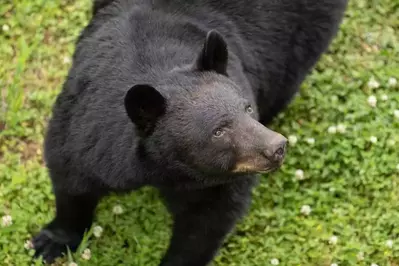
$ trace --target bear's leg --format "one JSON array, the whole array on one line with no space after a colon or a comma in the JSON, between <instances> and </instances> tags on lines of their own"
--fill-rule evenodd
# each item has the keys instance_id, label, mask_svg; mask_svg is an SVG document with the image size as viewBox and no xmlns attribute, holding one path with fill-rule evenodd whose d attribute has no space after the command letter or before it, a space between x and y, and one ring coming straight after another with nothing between
<instances>
[{"instance_id":1,"label":"bear's leg","mask_svg":"<svg viewBox=\"0 0 399 266\"><path fill-rule=\"evenodd\" d=\"M238 219L243 216L250 202L251 190L255 181L255 177L242 177L240 181L215 187L198 190L183 191L161 190L167 206L174 218L173 233L169 247L161 262L160 266L204 266L211 262L227 234L232 230Z\"/></svg>"},{"instance_id":2,"label":"bear's leg","mask_svg":"<svg viewBox=\"0 0 399 266\"><path fill-rule=\"evenodd\" d=\"M67 245L72 252L76 250L80 243L86 230L90 228L93 220L95 209L100 197L96 195L85 194L77 195L70 195L57 191L55 192L56 200L56 216L49 224L44 227L38 235L34 237L32 241L35 251L35 257L43 256L43 258L47 263L51 263L58 257L62 256L62 253L67 254Z\"/></svg>"}]
</instances>

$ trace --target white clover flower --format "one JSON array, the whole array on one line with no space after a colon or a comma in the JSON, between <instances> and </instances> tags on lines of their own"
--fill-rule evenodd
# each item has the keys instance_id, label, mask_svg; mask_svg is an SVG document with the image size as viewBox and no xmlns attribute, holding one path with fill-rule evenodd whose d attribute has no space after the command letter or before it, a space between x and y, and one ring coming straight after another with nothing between
<instances>
[{"instance_id":1,"label":"white clover flower","mask_svg":"<svg viewBox=\"0 0 399 266\"><path fill-rule=\"evenodd\" d=\"M389 97L387 96L389 95L384 94L382 95L380 96L382 97L380 97L382 101L387 101Z\"/></svg>"},{"instance_id":2,"label":"white clover flower","mask_svg":"<svg viewBox=\"0 0 399 266\"><path fill-rule=\"evenodd\" d=\"M271 259L270 263L273 265L279 265L279 260L276 258L272 258L274 259Z\"/></svg>"},{"instance_id":3,"label":"white clover flower","mask_svg":"<svg viewBox=\"0 0 399 266\"><path fill-rule=\"evenodd\" d=\"M374 89L379 88L377 87L381 87L380 86L379 82L376 81L374 77L372 77L368 82L367 84L369 88Z\"/></svg>"},{"instance_id":4,"label":"white clover flower","mask_svg":"<svg viewBox=\"0 0 399 266\"><path fill-rule=\"evenodd\" d=\"M117 215L122 214L124 211L122 207L123 206L117 205L116 204L113 208L113 213Z\"/></svg>"},{"instance_id":5,"label":"white clover flower","mask_svg":"<svg viewBox=\"0 0 399 266\"><path fill-rule=\"evenodd\" d=\"M396 168L399 172L399 164L398 165L397 163Z\"/></svg>"},{"instance_id":6,"label":"white clover flower","mask_svg":"<svg viewBox=\"0 0 399 266\"><path fill-rule=\"evenodd\" d=\"M338 237L334 235L332 235L329 239L329 244L333 245L337 244L338 240Z\"/></svg>"},{"instance_id":7,"label":"white clover flower","mask_svg":"<svg viewBox=\"0 0 399 266\"><path fill-rule=\"evenodd\" d=\"M399 118L399 109L395 110L394 111L394 115L398 120Z\"/></svg>"},{"instance_id":8,"label":"white clover flower","mask_svg":"<svg viewBox=\"0 0 399 266\"><path fill-rule=\"evenodd\" d=\"M71 58L67 56L64 56L63 59L63 63L65 64L69 64L71 62Z\"/></svg>"},{"instance_id":9,"label":"white clover flower","mask_svg":"<svg viewBox=\"0 0 399 266\"><path fill-rule=\"evenodd\" d=\"M388 80L388 86L391 87L395 87L397 84L397 79L393 77L390 77Z\"/></svg>"},{"instance_id":10,"label":"white clover flower","mask_svg":"<svg viewBox=\"0 0 399 266\"><path fill-rule=\"evenodd\" d=\"M372 107L376 107L377 103L377 99L374 95L370 95L372 96L369 96L367 100L368 104Z\"/></svg>"},{"instance_id":11,"label":"white clover flower","mask_svg":"<svg viewBox=\"0 0 399 266\"><path fill-rule=\"evenodd\" d=\"M380 266L378 264L372 263L371 266Z\"/></svg>"},{"instance_id":12,"label":"white clover flower","mask_svg":"<svg viewBox=\"0 0 399 266\"><path fill-rule=\"evenodd\" d=\"M364 252L359 252L357 255L357 259L360 260L364 260Z\"/></svg>"},{"instance_id":13,"label":"white clover flower","mask_svg":"<svg viewBox=\"0 0 399 266\"><path fill-rule=\"evenodd\" d=\"M86 260L90 260L91 256L91 250L87 248L83 251L83 252L81 256L82 258L82 259Z\"/></svg>"},{"instance_id":14,"label":"white clover flower","mask_svg":"<svg viewBox=\"0 0 399 266\"><path fill-rule=\"evenodd\" d=\"M333 263L329 266L338 266L338 264L337 263Z\"/></svg>"},{"instance_id":15,"label":"white clover flower","mask_svg":"<svg viewBox=\"0 0 399 266\"><path fill-rule=\"evenodd\" d=\"M388 140L387 141L387 145L390 146L394 146L396 142L394 139L390 139Z\"/></svg>"},{"instance_id":16,"label":"white clover flower","mask_svg":"<svg viewBox=\"0 0 399 266\"><path fill-rule=\"evenodd\" d=\"M333 95L332 97L331 95L331 101L333 102L337 102L339 98L338 97L337 95Z\"/></svg>"},{"instance_id":17,"label":"white clover flower","mask_svg":"<svg viewBox=\"0 0 399 266\"><path fill-rule=\"evenodd\" d=\"M12 217L10 215L6 215L2 217L2 226L5 227L12 225L13 221L12 222Z\"/></svg>"},{"instance_id":18,"label":"white clover flower","mask_svg":"<svg viewBox=\"0 0 399 266\"><path fill-rule=\"evenodd\" d=\"M373 42L374 38L372 33L370 32L366 32L364 36L364 37L368 43L369 43Z\"/></svg>"},{"instance_id":19,"label":"white clover flower","mask_svg":"<svg viewBox=\"0 0 399 266\"><path fill-rule=\"evenodd\" d=\"M5 23L2 27L2 29L5 33L6 32L10 30L10 26L6 24Z\"/></svg>"},{"instance_id":20,"label":"white clover flower","mask_svg":"<svg viewBox=\"0 0 399 266\"><path fill-rule=\"evenodd\" d=\"M388 248L392 248L393 246L393 240L390 239L386 241L386 245Z\"/></svg>"},{"instance_id":21,"label":"white clover flower","mask_svg":"<svg viewBox=\"0 0 399 266\"><path fill-rule=\"evenodd\" d=\"M297 169L295 172L295 178L298 180L303 180L304 178L304 171L300 169Z\"/></svg>"},{"instance_id":22,"label":"white clover flower","mask_svg":"<svg viewBox=\"0 0 399 266\"><path fill-rule=\"evenodd\" d=\"M346 126L343 124L338 124L336 128L337 132L341 133L345 133L346 131Z\"/></svg>"},{"instance_id":23,"label":"white clover flower","mask_svg":"<svg viewBox=\"0 0 399 266\"><path fill-rule=\"evenodd\" d=\"M312 211L310 206L308 205L303 205L301 208L300 212L305 215L309 215L311 212Z\"/></svg>"},{"instance_id":24,"label":"white clover flower","mask_svg":"<svg viewBox=\"0 0 399 266\"><path fill-rule=\"evenodd\" d=\"M308 144L313 145L315 143L315 139L313 138L307 138L307 140L306 140Z\"/></svg>"},{"instance_id":25,"label":"white clover flower","mask_svg":"<svg viewBox=\"0 0 399 266\"><path fill-rule=\"evenodd\" d=\"M103 228L100 226L95 226L93 229L93 235L98 238L101 237L101 236L103 232Z\"/></svg>"},{"instance_id":26,"label":"white clover flower","mask_svg":"<svg viewBox=\"0 0 399 266\"><path fill-rule=\"evenodd\" d=\"M333 134L334 134L338 131L337 130L336 126L330 126L328 129L328 133Z\"/></svg>"},{"instance_id":27,"label":"white clover flower","mask_svg":"<svg viewBox=\"0 0 399 266\"><path fill-rule=\"evenodd\" d=\"M67 265L70 266L78 266L78 264L74 262L71 262Z\"/></svg>"},{"instance_id":28,"label":"white clover flower","mask_svg":"<svg viewBox=\"0 0 399 266\"><path fill-rule=\"evenodd\" d=\"M28 241L25 241L24 246L24 248L28 250L33 248L34 247L32 242L30 240L26 240Z\"/></svg>"},{"instance_id":29,"label":"white clover flower","mask_svg":"<svg viewBox=\"0 0 399 266\"><path fill-rule=\"evenodd\" d=\"M373 136L371 136L369 140L370 140L370 142L374 144L377 143L378 140L377 137Z\"/></svg>"},{"instance_id":30,"label":"white clover flower","mask_svg":"<svg viewBox=\"0 0 399 266\"><path fill-rule=\"evenodd\" d=\"M288 138L289 145L290 145L294 146L297 142L297 137L294 135L290 135Z\"/></svg>"}]
</instances>

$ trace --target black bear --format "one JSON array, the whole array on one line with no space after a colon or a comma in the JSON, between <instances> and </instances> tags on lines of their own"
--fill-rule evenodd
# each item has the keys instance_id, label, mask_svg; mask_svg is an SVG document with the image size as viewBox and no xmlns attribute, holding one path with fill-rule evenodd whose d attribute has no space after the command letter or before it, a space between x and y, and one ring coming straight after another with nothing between
<instances>
[{"instance_id":1,"label":"black bear","mask_svg":"<svg viewBox=\"0 0 399 266\"><path fill-rule=\"evenodd\" d=\"M256 174L275 170L281 165L286 151L286 139L281 135L265 127L290 101L304 79L326 49L337 32L347 5L347 0L98 0L94 2L92 18L78 38L71 68L62 90L55 103L45 139L45 159L56 198L56 216L33 240L36 258L41 255L46 262L52 262L68 249L75 251L85 231L91 227L96 206L101 198L112 192L125 192L149 186L157 187L174 219L172 236L168 249L160 262L161 266L205 266L212 260L224 239L249 206L251 190L256 182Z\"/></svg>"}]
</instances>

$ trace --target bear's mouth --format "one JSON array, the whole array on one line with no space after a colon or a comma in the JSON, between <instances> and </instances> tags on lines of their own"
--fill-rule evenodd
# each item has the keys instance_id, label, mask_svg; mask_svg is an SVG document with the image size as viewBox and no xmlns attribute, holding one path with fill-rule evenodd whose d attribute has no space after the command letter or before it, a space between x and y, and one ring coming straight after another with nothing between
<instances>
[{"instance_id":1,"label":"bear's mouth","mask_svg":"<svg viewBox=\"0 0 399 266\"><path fill-rule=\"evenodd\" d=\"M257 173L261 174L265 174L274 172L278 170L281 166L282 165L276 165L274 166L268 167L264 169L257 171Z\"/></svg>"},{"instance_id":2,"label":"bear's mouth","mask_svg":"<svg viewBox=\"0 0 399 266\"><path fill-rule=\"evenodd\" d=\"M259 166L255 164L246 162L247 163L238 163L232 171L233 173L260 174L264 174L273 172L279 169L283 163L283 161L282 161L278 163L271 163L269 160L267 163L262 165L263 166Z\"/></svg>"}]
</instances>

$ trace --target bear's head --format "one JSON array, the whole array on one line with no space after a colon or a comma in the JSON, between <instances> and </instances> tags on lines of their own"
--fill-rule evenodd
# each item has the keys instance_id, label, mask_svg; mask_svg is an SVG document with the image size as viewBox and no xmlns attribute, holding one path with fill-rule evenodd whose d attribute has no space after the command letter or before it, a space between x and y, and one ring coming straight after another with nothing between
<instances>
[{"instance_id":1,"label":"bear's head","mask_svg":"<svg viewBox=\"0 0 399 266\"><path fill-rule=\"evenodd\" d=\"M174 169L194 171L211 176L267 172L277 169L282 163L285 153L287 139L281 135L267 128L258 121L257 109L254 103L242 94L238 84L232 81L227 74L228 52L226 43L221 35L216 31L210 31L207 35L204 45L195 62L189 67L174 71L164 80L155 84L139 84L132 87L125 96L125 107L128 115L134 124L140 139L142 153L154 162Z\"/></svg>"}]
</instances>

